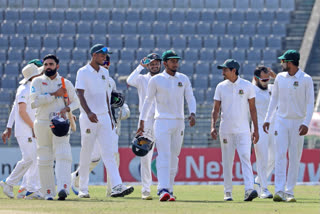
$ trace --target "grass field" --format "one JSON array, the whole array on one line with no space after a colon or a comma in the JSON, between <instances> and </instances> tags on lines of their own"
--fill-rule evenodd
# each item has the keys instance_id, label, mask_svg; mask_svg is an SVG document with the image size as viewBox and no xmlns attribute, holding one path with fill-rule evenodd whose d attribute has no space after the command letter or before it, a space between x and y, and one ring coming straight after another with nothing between
<instances>
[{"instance_id":1,"label":"grass field","mask_svg":"<svg viewBox=\"0 0 320 214\"><path fill-rule=\"evenodd\" d=\"M89 214L112 213L155 213L176 214L181 213L185 214L192 213L211 213L246 214L253 213L257 214L264 213L281 213L299 214L304 213L313 214L320 213L320 186L296 186L295 193L297 203L275 202L269 199L256 199L252 202L243 202L244 186L234 186L233 194L234 202L223 202L223 186L217 185L205 186L207 185L195 186L177 185L175 188L176 202L159 202L156 193L155 185L152 190L155 198L151 201L144 201L140 199L141 193L141 186L135 186L135 192L131 195L124 198L105 198L105 192L106 188L103 186L90 186L91 199L79 199L72 193L66 201L56 201L32 200L32 201L12 199L8 199L1 191L0 196L0 213L4 214L19 213L17 214L32 213L41 213L74 214L84 213ZM273 192L273 187L270 187L270 191ZM17 192L17 188L15 188L15 193Z\"/></svg>"}]
</instances>

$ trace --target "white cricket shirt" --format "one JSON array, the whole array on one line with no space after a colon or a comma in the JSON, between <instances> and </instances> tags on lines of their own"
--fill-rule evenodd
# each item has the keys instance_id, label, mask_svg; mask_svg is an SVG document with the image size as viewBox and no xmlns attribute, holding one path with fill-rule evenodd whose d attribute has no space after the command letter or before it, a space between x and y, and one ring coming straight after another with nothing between
<instances>
[{"instance_id":1,"label":"white cricket shirt","mask_svg":"<svg viewBox=\"0 0 320 214\"><path fill-rule=\"evenodd\" d=\"M221 112L220 131L227 134L234 134L246 132L250 132L249 123L249 116L250 112L248 99L255 98L255 94L254 85L248 81L239 77L233 84L230 80L225 80L217 85L214 96L214 100L221 101Z\"/></svg>"},{"instance_id":2,"label":"white cricket shirt","mask_svg":"<svg viewBox=\"0 0 320 214\"><path fill-rule=\"evenodd\" d=\"M309 126L312 117L314 106L314 88L312 78L307 74L300 69L294 76L290 76L287 72L282 72L278 74L275 80L271 99L266 117L264 122L270 122L271 116L278 105L278 109L275 115L285 119L304 119L303 125Z\"/></svg>"},{"instance_id":3,"label":"white cricket shirt","mask_svg":"<svg viewBox=\"0 0 320 214\"><path fill-rule=\"evenodd\" d=\"M255 85L254 86L255 91L256 95L255 99L256 111L257 109L258 126L263 125L267 112L271 97L273 85L269 84L267 89L266 90L262 90L262 89Z\"/></svg>"},{"instance_id":4,"label":"white cricket shirt","mask_svg":"<svg viewBox=\"0 0 320 214\"><path fill-rule=\"evenodd\" d=\"M188 104L189 112L196 114L196 102L195 98L193 94L192 87L189 78L185 75L181 73L176 72L174 76L169 75L166 71L164 71L157 75L153 76L150 80L148 84L147 94L144 103L141 114L141 120L147 120L147 115L149 110L152 106L152 103L155 98L155 119L184 119L184 98L186 99Z\"/></svg>"}]
</instances>

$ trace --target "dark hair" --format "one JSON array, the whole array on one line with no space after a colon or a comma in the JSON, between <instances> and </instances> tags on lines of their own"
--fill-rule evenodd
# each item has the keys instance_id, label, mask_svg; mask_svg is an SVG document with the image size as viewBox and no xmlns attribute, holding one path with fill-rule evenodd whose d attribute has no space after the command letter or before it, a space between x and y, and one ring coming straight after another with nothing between
<instances>
[{"instance_id":1,"label":"dark hair","mask_svg":"<svg viewBox=\"0 0 320 214\"><path fill-rule=\"evenodd\" d=\"M238 70L236 68L229 68L231 72L233 69L236 69L235 75L236 73L237 77L239 74Z\"/></svg>"},{"instance_id":2,"label":"dark hair","mask_svg":"<svg viewBox=\"0 0 320 214\"><path fill-rule=\"evenodd\" d=\"M258 77L262 76L261 75L261 72L268 73L268 71L267 67L266 67L262 65L258 65L255 69L254 71L254 75Z\"/></svg>"},{"instance_id":3,"label":"dark hair","mask_svg":"<svg viewBox=\"0 0 320 214\"><path fill-rule=\"evenodd\" d=\"M292 64L296 66L299 66L299 61L291 61Z\"/></svg>"},{"instance_id":4,"label":"dark hair","mask_svg":"<svg viewBox=\"0 0 320 214\"><path fill-rule=\"evenodd\" d=\"M58 66L59 62L59 58L56 56L52 54L50 54L46 55L43 59L43 62L48 59L53 59L56 63Z\"/></svg>"},{"instance_id":5,"label":"dark hair","mask_svg":"<svg viewBox=\"0 0 320 214\"><path fill-rule=\"evenodd\" d=\"M109 61L110 63L110 57L107 53L106 57L106 61Z\"/></svg>"}]
</instances>

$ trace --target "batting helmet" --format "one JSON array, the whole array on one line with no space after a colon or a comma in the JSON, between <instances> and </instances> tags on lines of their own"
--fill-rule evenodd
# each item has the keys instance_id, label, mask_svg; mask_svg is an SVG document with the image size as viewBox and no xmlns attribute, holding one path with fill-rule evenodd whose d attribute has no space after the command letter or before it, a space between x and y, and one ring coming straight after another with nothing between
<instances>
[{"instance_id":1,"label":"batting helmet","mask_svg":"<svg viewBox=\"0 0 320 214\"><path fill-rule=\"evenodd\" d=\"M135 155L141 157L147 155L147 154L152 148L154 143L148 139L142 136L137 136L133 139L132 144L132 150Z\"/></svg>"},{"instance_id":2,"label":"batting helmet","mask_svg":"<svg viewBox=\"0 0 320 214\"><path fill-rule=\"evenodd\" d=\"M151 61L155 60L159 60L162 61L161 57L159 57L161 56L156 53L152 53L148 55L147 54L147 58L151 60Z\"/></svg>"},{"instance_id":3,"label":"batting helmet","mask_svg":"<svg viewBox=\"0 0 320 214\"><path fill-rule=\"evenodd\" d=\"M125 100L125 96L121 93L117 91L112 91L111 96L111 106L114 108L118 108L123 106Z\"/></svg>"},{"instance_id":4,"label":"batting helmet","mask_svg":"<svg viewBox=\"0 0 320 214\"><path fill-rule=\"evenodd\" d=\"M66 121L64 118L57 116L51 120L51 122L50 127L52 131L55 136L62 137L67 135L69 131L70 123L68 119Z\"/></svg>"}]
</instances>

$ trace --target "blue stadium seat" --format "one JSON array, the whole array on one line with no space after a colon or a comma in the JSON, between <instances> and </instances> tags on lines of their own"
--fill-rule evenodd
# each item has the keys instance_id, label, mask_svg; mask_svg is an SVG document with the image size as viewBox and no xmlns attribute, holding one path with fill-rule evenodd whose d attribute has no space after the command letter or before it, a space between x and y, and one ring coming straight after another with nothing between
<instances>
[{"instance_id":1,"label":"blue stadium seat","mask_svg":"<svg viewBox=\"0 0 320 214\"><path fill-rule=\"evenodd\" d=\"M281 0L280 4L280 8L283 10L287 10L291 11L295 10L295 0Z\"/></svg>"},{"instance_id":2,"label":"blue stadium seat","mask_svg":"<svg viewBox=\"0 0 320 214\"><path fill-rule=\"evenodd\" d=\"M259 12L256 10L250 10L252 11L248 11L246 17L246 19L248 22L252 22L256 23L259 19Z\"/></svg>"},{"instance_id":3,"label":"blue stadium seat","mask_svg":"<svg viewBox=\"0 0 320 214\"><path fill-rule=\"evenodd\" d=\"M246 59L245 53L245 49L241 49L237 48L231 51L231 58L237 60L239 62L245 61Z\"/></svg>"},{"instance_id":4,"label":"blue stadium seat","mask_svg":"<svg viewBox=\"0 0 320 214\"><path fill-rule=\"evenodd\" d=\"M169 35L176 34L181 34L181 23L179 22L174 21L170 21L167 25L167 31Z\"/></svg>"},{"instance_id":5,"label":"blue stadium seat","mask_svg":"<svg viewBox=\"0 0 320 214\"><path fill-rule=\"evenodd\" d=\"M144 0L134 0L136 1L131 1L131 5L130 3L131 8L144 8Z\"/></svg>"},{"instance_id":6,"label":"blue stadium seat","mask_svg":"<svg viewBox=\"0 0 320 214\"><path fill-rule=\"evenodd\" d=\"M227 30L228 34L235 35L240 35L241 33L241 25L238 23L229 23L227 26Z\"/></svg>"},{"instance_id":7,"label":"blue stadium seat","mask_svg":"<svg viewBox=\"0 0 320 214\"><path fill-rule=\"evenodd\" d=\"M237 22L243 23L245 19L245 15L244 11L240 10L235 10L237 11L233 11L231 14L231 21L234 23L239 23ZM238 2L237 0L236 2ZM242 6L242 3L241 4Z\"/></svg>"},{"instance_id":8,"label":"blue stadium seat","mask_svg":"<svg viewBox=\"0 0 320 214\"><path fill-rule=\"evenodd\" d=\"M271 24L265 23L261 23L257 24L257 34L262 35L270 35L271 33Z\"/></svg>"},{"instance_id":9,"label":"blue stadium seat","mask_svg":"<svg viewBox=\"0 0 320 214\"><path fill-rule=\"evenodd\" d=\"M141 47L142 48L137 49L136 53L136 57L137 61L141 62L140 61L140 60L147 56L149 54L153 52L149 50L149 49ZM135 67L132 68L135 69ZM152 36L154 35L149 35Z\"/></svg>"},{"instance_id":10,"label":"blue stadium seat","mask_svg":"<svg viewBox=\"0 0 320 214\"><path fill-rule=\"evenodd\" d=\"M218 83L215 82L218 82L214 80L213 83L214 81L214 88L211 88L211 87L206 90L205 92L206 102L210 103L210 102L212 103L213 102L214 94L216 86ZM210 83L211 85L211 81L212 81L210 78Z\"/></svg>"},{"instance_id":11,"label":"blue stadium seat","mask_svg":"<svg viewBox=\"0 0 320 214\"><path fill-rule=\"evenodd\" d=\"M274 15L275 17L274 11L266 10L268 11L261 11L260 14L260 21L265 22L271 22L271 24L274 20ZM266 2L270 2L268 1L270 0L266 1ZM277 2L279 1L277 0L276 0Z\"/></svg>"},{"instance_id":12,"label":"blue stadium seat","mask_svg":"<svg viewBox=\"0 0 320 214\"><path fill-rule=\"evenodd\" d=\"M79 10L73 9L69 9L65 11L65 20L68 21L75 22L80 21L80 14Z\"/></svg>"},{"instance_id":13,"label":"blue stadium seat","mask_svg":"<svg viewBox=\"0 0 320 214\"><path fill-rule=\"evenodd\" d=\"M206 22L213 22L215 19L215 13L211 10L203 10L201 13L201 21Z\"/></svg>"},{"instance_id":14,"label":"blue stadium seat","mask_svg":"<svg viewBox=\"0 0 320 214\"><path fill-rule=\"evenodd\" d=\"M22 22L20 21L16 24L17 34L27 34L27 35L31 34L31 24L26 22Z\"/></svg>"},{"instance_id":15,"label":"blue stadium seat","mask_svg":"<svg viewBox=\"0 0 320 214\"><path fill-rule=\"evenodd\" d=\"M251 3L251 8L257 10L262 10L264 7L264 0L252 0Z\"/></svg>"},{"instance_id":16,"label":"blue stadium seat","mask_svg":"<svg viewBox=\"0 0 320 214\"><path fill-rule=\"evenodd\" d=\"M92 9L86 10L87 9L83 10L80 12L80 16L82 21L86 21L93 22L95 19L95 10L90 10ZM90 1L85 1L88 2Z\"/></svg>"},{"instance_id":17,"label":"blue stadium seat","mask_svg":"<svg viewBox=\"0 0 320 214\"><path fill-rule=\"evenodd\" d=\"M268 10L272 10L274 11L279 9L279 0L269 0L265 1L265 8Z\"/></svg>"},{"instance_id":18,"label":"blue stadium seat","mask_svg":"<svg viewBox=\"0 0 320 214\"><path fill-rule=\"evenodd\" d=\"M203 37L204 44L203 47L206 48L217 48L218 46L218 38L215 36L211 35L209 36Z\"/></svg>"},{"instance_id":19,"label":"blue stadium seat","mask_svg":"<svg viewBox=\"0 0 320 214\"><path fill-rule=\"evenodd\" d=\"M188 39L188 46L189 48L193 48L198 49L202 47L202 38L200 36L196 35L194 36L189 36Z\"/></svg>"},{"instance_id":20,"label":"blue stadium seat","mask_svg":"<svg viewBox=\"0 0 320 214\"><path fill-rule=\"evenodd\" d=\"M252 61L256 63L259 63L261 60L261 53L260 49L249 49L251 50L247 50L247 59L248 61Z\"/></svg>"},{"instance_id":21,"label":"blue stadium seat","mask_svg":"<svg viewBox=\"0 0 320 214\"><path fill-rule=\"evenodd\" d=\"M214 53L214 49L210 48L202 48L201 50L200 48L199 55L199 60L204 61L213 61L215 58Z\"/></svg>"},{"instance_id":22,"label":"blue stadium seat","mask_svg":"<svg viewBox=\"0 0 320 214\"><path fill-rule=\"evenodd\" d=\"M218 10L217 12L216 10L216 20L219 22L228 22L230 20L230 16L229 11L222 10Z\"/></svg>"},{"instance_id":23,"label":"blue stadium seat","mask_svg":"<svg viewBox=\"0 0 320 214\"><path fill-rule=\"evenodd\" d=\"M234 40L232 36L228 36L229 35L225 36L220 36L219 39L220 43L219 47L224 48L226 48L233 49L234 45Z\"/></svg>"},{"instance_id":24,"label":"blue stadium seat","mask_svg":"<svg viewBox=\"0 0 320 214\"><path fill-rule=\"evenodd\" d=\"M198 34L202 34L207 35L208 33L208 35L212 34L212 27L210 23L204 22L201 22L197 23L197 30Z\"/></svg>"},{"instance_id":25,"label":"blue stadium seat","mask_svg":"<svg viewBox=\"0 0 320 214\"><path fill-rule=\"evenodd\" d=\"M16 32L15 27L15 23L10 21L5 20L5 21L1 23L1 33L4 34L15 34Z\"/></svg>"},{"instance_id":26,"label":"blue stadium seat","mask_svg":"<svg viewBox=\"0 0 320 214\"><path fill-rule=\"evenodd\" d=\"M86 36L82 36L78 35L75 38L75 46L76 48L85 49L90 49L91 46L90 41L90 37Z\"/></svg>"},{"instance_id":27,"label":"blue stadium seat","mask_svg":"<svg viewBox=\"0 0 320 214\"><path fill-rule=\"evenodd\" d=\"M264 36L262 36L258 35L260 36L255 36L251 38L251 43L253 48L255 48L262 49L266 47L266 40Z\"/></svg>"},{"instance_id":28,"label":"blue stadium seat","mask_svg":"<svg viewBox=\"0 0 320 214\"><path fill-rule=\"evenodd\" d=\"M109 10L105 9L100 9L96 10L96 20L104 20L105 22L110 21L110 16L111 12Z\"/></svg>"},{"instance_id":29,"label":"blue stadium seat","mask_svg":"<svg viewBox=\"0 0 320 214\"><path fill-rule=\"evenodd\" d=\"M39 1L39 8L53 8L54 7L53 0L49 0L45 1ZM37 2L38 4L38 1Z\"/></svg>"},{"instance_id":30,"label":"blue stadium seat","mask_svg":"<svg viewBox=\"0 0 320 214\"><path fill-rule=\"evenodd\" d=\"M268 47L278 49L282 49L282 42L281 37L273 36L269 36L268 38L267 36L268 42Z\"/></svg>"},{"instance_id":31,"label":"blue stadium seat","mask_svg":"<svg viewBox=\"0 0 320 214\"><path fill-rule=\"evenodd\" d=\"M287 34L286 25L285 25L282 23L276 23L272 25L272 32L274 35L285 36Z\"/></svg>"},{"instance_id":32,"label":"blue stadium seat","mask_svg":"<svg viewBox=\"0 0 320 214\"><path fill-rule=\"evenodd\" d=\"M40 51L40 57L41 59L45 56L49 54L55 54L55 49L43 47Z\"/></svg>"},{"instance_id":33,"label":"blue stadium seat","mask_svg":"<svg viewBox=\"0 0 320 214\"><path fill-rule=\"evenodd\" d=\"M90 34L92 33L92 29L91 22L83 21L82 21L78 23L77 26L77 33L80 34Z\"/></svg>"},{"instance_id":34,"label":"blue stadium seat","mask_svg":"<svg viewBox=\"0 0 320 214\"><path fill-rule=\"evenodd\" d=\"M72 61L74 62L69 63L69 73L75 75L76 75L78 70L82 67L83 67L83 62L78 62Z\"/></svg>"},{"instance_id":35,"label":"blue stadium seat","mask_svg":"<svg viewBox=\"0 0 320 214\"><path fill-rule=\"evenodd\" d=\"M46 30L47 34L60 34L61 32L61 26L59 22L55 22L49 21L51 22L47 22L46 25Z\"/></svg>"},{"instance_id":36,"label":"blue stadium seat","mask_svg":"<svg viewBox=\"0 0 320 214\"><path fill-rule=\"evenodd\" d=\"M212 25L212 33L215 35L225 35L226 33L226 27L224 23L216 23Z\"/></svg>"},{"instance_id":37,"label":"blue stadium seat","mask_svg":"<svg viewBox=\"0 0 320 214\"><path fill-rule=\"evenodd\" d=\"M210 65L209 63L205 63L200 61L201 62L196 63L195 66L195 73L199 76L203 76L207 81L209 77L208 76L211 72Z\"/></svg>"},{"instance_id":38,"label":"blue stadium seat","mask_svg":"<svg viewBox=\"0 0 320 214\"><path fill-rule=\"evenodd\" d=\"M112 54L110 56L111 62L118 62L119 58L120 60L120 55L118 50L114 50Z\"/></svg>"},{"instance_id":39,"label":"blue stadium seat","mask_svg":"<svg viewBox=\"0 0 320 214\"><path fill-rule=\"evenodd\" d=\"M174 5L174 1L155 1L156 3L155 2L155 7L149 7L150 8L166 8L170 9L175 7ZM150 2L151 4L152 6L152 3L151 3L152 1L147 1L145 2L147 7L148 6L149 6ZM158 3L158 7L157 4L157 3Z\"/></svg>"},{"instance_id":40,"label":"blue stadium seat","mask_svg":"<svg viewBox=\"0 0 320 214\"><path fill-rule=\"evenodd\" d=\"M4 10L0 10L0 21L3 21L5 19L4 16ZM1 9L1 5L0 7ZM1 4L1 3L0 2L0 4Z\"/></svg>"},{"instance_id":41,"label":"blue stadium seat","mask_svg":"<svg viewBox=\"0 0 320 214\"><path fill-rule=\"evenodd\" d=\"M90 8L95 9L99 7L99 0L84 0L84 8Z\"/></svg>"},{"instance_id":42,"label":"blue stadium seat","mask_svg":"<svg viewBox=\"0 0 320 214\"><path fill-rule=\"evenodd\" d=\"M155 35L144 35L140 37L140 46L142 49L146 48L150 49L154 49L155 47L155 40L156 40L154 36Z\"/></svg>"},{"instance_id":43,"label":"blue stadium seat","mask_svg":"<svg viewBox=\"0 0 320 214\"><path fill-rule=\"evenodd\" d=\"M107 43L109 47L111 47L113 49L122 49L123 45L123 41L121 36L117 35L109 35L108 38L108 43Z\"/></svg>"},{"instance_id":44,"label":"blue stadium seat","mask_svg":"<svg viewBox=\"0 0 320 214\"><path fill-rule=\"evenodd\" d=\"M263 60L266 64L266 62L271 62L276 63L278 59L277 56L277 52L276 50L272 48L267 48L269 49L266 49L262 51L263 55Z\"/></svg>"},{"instance_id":45,"label":"blue stadium seat","mask_svg":"<svg viewBox=\"0 0 320 214\"><path fill-rule=\"evenodd\" d=\"M242 71L244 71L241 73L251 75L253 76L255 68L256 68L256 65L253 63L249 63L247 64L248 63L244 64L240 67L242 67Z\"/></svg>"},{"instance_id":46,"label":"blue stadium seat","mask_svg":"<svg viewBox=\"0 0 320 214\"><path fill-rule=\"evenodd\" d=\"M39 4L38 6L38 0L24 0L23 4L24 8L38 8Z\"/></svg>"},{"instance_id":47,"label":"blue stadium seat","mask_svg":"<svg viewBox=\"0 0 320 214\"><path fill-rule=\"evenodd\" d=\"M44 22L38 21L36 21L32 23L31 26L31 30L33 34L39 34L43 35L44 33L45 31L46 33L46 27Z\"/></svg>"},{"instance_id":48,"label":"blue stadium seat","mask_svg":"<svg viewBox=\"0 0 320 214\"><path fill-rule=\"evenodd\" d=\"M197 61L198 59L198 49L197 49L188 48L184 50L183 59L187 61Z\"/></svg>"},{"instance_id":49,"label":"blue stadium seat","mask_svg":"<svg viewBox=\"0 0 320 214\"><path fill-rule=\"evenodd\" d=\"M96 21L92 23L92 34L101 35L106 35L107 33L107 28L106 24L103 22L101 23L100 21ZM110 33L111 33L117 30L117 29L112 22L110 22L111 24L110 28L110 32L108 31ZM119 26L120 28L120 33L121 31L121 25ZM115 28L111 29L113 27Z\"/></svg>"},{"instance_id":50,"label":"blue stadium seat","mask_svg":"<svg viewBox=\"0 0 320 214\"><path fill-rule=\"evenodd\" d=\"M128 35L124 36L124 47L128 48L137 49L139 48L139 36L137 35L133 36L135 35Z\"/></svg>"},{"instance_id":51,"label":"blue stadium seat","mask_svg":"<svg viewBox=\"0 0 320 214\"><path fill-rule=\"evenodd\" d=\"M5 49L0 49L0 61L3 62L7 60L7 50Z\"/></svg>"},{"instance_id":52,"label":"blue stadium seat","mask_svg":"<svg viewBox=\"0 0 320 214\"><path fill-rule=\"evenodd\" d=\"M17 87L17 77L12 75L4 75L1 79L1 88L10 89L16 89Z\"/></svg>"},{"instance_id":53,"label":"blue stadium seat","mask_svg":"<svg viewBox=\"0 0 320 214\"><path fill-rule=\"evenodd\" d=\"M182 25L182 34L187 35L192 35L196 34L196 24L191 22L184 22Z\"/></svg>"},{"instance_id":54,"label":"blue stadium seat","mask_svg":"<svg viewBox=\"0 0 320 214\"><path fill-rule=\"evenodd\" d=\"M92 35L91 38L91 44L92 46L96 44L106 44L107 47L109 47L109 45L106 40L106 37L105 36L97 35L98 36ZM112 50L112 43L110 47L111 47Z\"/></svg>"},{"instance_id":55,"label":"blue stadium seat","mask_svg":"<svg viewBox=\"0 0 320 214\"><path fill-rule=\"evenodd\" d=\"M4 35L0 35L0 50L3 49L8 49L9 45L9 43L8 36Z\"/></svg>"},{"instance_id":56,"label":"blue stadium seat","mask_svg":"<svg viewBox=\"0 0 320 214\"><path fill-rule=\"evenodd\" d=\"M250 41L249 36L246 36L242 35L240 36L235 38L236 46L238 48L249 48L250 46Z\"/></svg>"},{"instance_id":57,"label":"blue stadium seat","mask_svg":"<svg viewBox=\"0 0 320 214\"><path fill-rule=\"evenodd\" d=\"M290 23L291 19L291 12L289 11L280 11L282 12L277 12L276 15L276 21L282 23Z\"/></svg>"},{"instance_id":58,"label":"blue stadium seat","mask_svg":"<svg viewBox=\"0 0 320 214\"><path fill-rule=\"evenodd\" d=\"M170 37L167 35L163 36L157 36L156 39L156 47L166 49L171 48L171 44Z\"/></svg>"},{"instance_id":59,"label":"blue stadium seat","mask_svg":"<svg viewBox=\"0 0 320 214\"><path fill-rule=\"evenodd\" d=\"M58 71L59 75L63 77L67 77L68 73L68 62L64 61L64 59L60 60L59 65L59 67ZM67 52L70 54L69 49ZM59 56L58 54L57 56L61 59Z\"/></svg>"},{"instance_id":60,"label":"blue stadium seat","mask_svg":"<svg viewBox=\"0 0 320 214\"><path fill-rule=\"evenodd\" d=\"M19 75L20 71L18 64L19 63L11 63L13 62L5 64L4 65L4 74L8 75L9 76L15 76L17 77Z\"/></svg>"},{"instance_id":61,"label":"blue stadium seat","mask_svg":"<svg viewBox=\"0 0 320 214\"><path fill-rule=\"evenodd\" d=\"M55 7L58 8L65 8L63 9L68 8L69 8L69 6L68 1L62 0L56 0L54 1L55 3Z\"/></svg>"},{"instance_id":62,"label":"blue stadium seat","mask_svg":"<svg viewBox=\"0 0 320 214\"><path fill-rule=\"evenodd\" d=\"M242 25L242 34L247 35L255 35L256 33L256 25L252 23L246 23Z\"/></svg>"},{"instance_id":63,"label":"blue stadium seat","mask_svg":"<svg viewBox=\"0 0 320 214\"><path fill-rule=\"evenodd\" d=\"M170 15L170 11L169 13L168 9L163 9L159 8L156 12L157 16L157 20L165 23L169 22L171 20Z\"/></svg>"},{"instance_id":64,"label":"blue stadium seat","mask_svg":"<svg viewBox=\"0 0 320 214\"><path fill-rule=\"evenodd\" d=\"M216 50L215 53L215 59L218 61L224 62L225 60L230 58L230 54L228 49L222 49L220 48Z\"/></svg>"},{"instance_id":65,"label":"blue stadium seat","mask_svg":"<svg viewBox=\"0 0 320 214\"><path fill-rule=\"evenodd\" d=\"M160 34L167 34L167 28L165 22L161 22L155 21L157 22L154 22L152 26L152 30L153 34L157 35Z\"/></svg>"},{"instance_id":66,"label":"blue stadium seat","mask_svg":"<svg viewBox=\"0 0 320 214\"><path fill-rule=\"evenodd\" d=\"M140 21L139 23L138 21L137 28L138 34L145 34L149 35L152 34L152 26L151 22L146 22Z\"/></svg>"},{"instance_id":67,"label":"blue stadium seat","mask_svg":"<svg viewBox=\"0 0 320 214\"><path fill-rule=\"evenodd\" d=\"M122 27L123 29L123 34L127 35L128 34L137 34L137 27L136 22L126 22L128 21L124 22Z\"/></svg>"},{"instance_id":68,"label":"blue stadium seat","mask_svg":"<svg viewBox=\"0 0 320 214\"><path fill-rule=\"evenodd\" d=\"M205 91L206 91L202 86L200 90L199 87L195 87L194 92L194 94L195 98L198 103L204 103L205 101ZM197 79L196 81L198 81Z\"/></svg>"},{"instance_id":69,"label":"blue stadium seat","mask_svg":"<svg viewBox=\"0 0 320 214\"><path fill-rule=\"evenodd\" d=\"M64 34L68 34L75 35L77 33L77 29L76 22L68 21L66 21L62 23L61 28L61 33Z\"/></svg>"},{"instance_id":70,"label":"blue stadium seat","mask_svg":"<svg viewBox=\"0 0 320 214\"><path fill-rule=\"evenodd\" d=\"M109 22L107 26L108 28L108 33L111 34L121 34L122 32L122 26L120 22L116 22L112 21L110 22ZM104 27L100 25L101 29L102 28ZM101 22L97 23L97 24L101 24L99 23ZM95 32L94 30L93 32ZM93 26L94 28L94 25Z\"/></svg>"},{"instance_id":71,"label":"blue stadium seat","mask_svg":"<svg viewBox=\"0 0 320 214\"><path fill-rule=\"evenodd\" d=\"M186 11L185 16L185 20L189 22L199 22L200 20L200 16L201 10L191 9L190 9ZM197 7L193 7L191 8L195 8ZM200 2L198 0L196 1ZM195 0L190 0L193 1Z\"/></svg>"},{"instance_id":72,"label":"blue stadium seat","mask_svg":"<svg viewBox=\"0 0 320 214\"><path fill-rule=\"evenodd\" d=\"M122 74L122 75L126 74L126 75L132 72L131 64L130 61L125 61L121 60L121 62L120 60L118 64L117 62L117 69L116 69L118 74Z\"/></svg>"},{"instance_id":73,"label":"blue stadium seat","mask_svg":"<svg viewBox=\"0 0 320 214\"><path fill-rule=\"evenodd\" d=\"M50 14L48 9L44 8L39 8L39 10L36 10L35 13L35 20L40 21L46 22L49 21L49 14Z\"/></svg>"},{"instance_id":74,"label":"blue stadium seat","mask_svg":"<svg viewBox=\"0 0 320 214\"><path fill-rule=\"evenodd\" d=\"M20 20L23 20L25 22L33 22L34 20L35 14L34 16L34 11L31 9L24 9L20 11Z\"/></svg>"},{"instance_id":75,"label":"blue stadium seat","mask_svg":"<svg viewBox=\"0 0 320 214\"><path fill-rule=\"evenodd\" d=\"M8 20L12 20L14 21L19 20L19 11L15 9L6 9L5 12L5 19Z\"/></svg>"},{"instance_id":76,"label":"blue stadium seat","mask_svg":"<svg viewBox=\"0 0 320 214\"><path fill-rule=\"evenodd\" d=\"M69 7L71 8L82 9L84 7L83 2L84 1L74 0L69 0Z\"/></svg>"},{"instance_id":77,"label":"blue stadium seat","mask_svg":"<svg viewBox=\"0 0 320 214\"><path fill-rule=\"evenodd\" d=\"M32 48L39 49L42 47L42 40L41 36L35 35L31 35L27 37L26 38L26 47Z\"/></svg>"},{"instance_id":78,"label":"blue stadium seat","mask_svg":"<svg viewBox=\"0 0 320 214\"><path fill-rule=\"evenodd\" d=\"M10 43L10 47L16 47L20 49L20 50L23 49L24 49L25 45L25 39L23 35L13 35L15 36L11 36L9 37Z\"/></svg>"},{"instance_id":79,"label":"blue stadium seat","mask_svg":"<svg viewBox=\"0 0 320 214\"><path fill-rule=\"evenodd\" d=\"M171 20L173 21L180 22L184 22L185 18L185 11L186 10L182 9L175 8L171 10Z\"/></svg>"},{"instance_id":80,"label":"blue stadium seat","mask_svg":"<svg viewBox=\"0 0 320 214\"><path fill-rule=\"evenodd\" d=\"M74 61L78 61L85 62L88 60L88 52L87 50L89 49L76 48L74 50L73 48L72 54L72 58Z\"/></svg>"},{"instance_id":81,"label":"blue stadium seat","mask_svg":"<svg viewBox=\"0 0 320 214\"><path fill-rule=\"evenodd\" d=\"M118 0L114 2L114 7L119 8L128 8L129 6L129 0Z\"/></svg>"},{"instance_id":82,"label":"blue stadium seat","mask_svg":"<svg viewBox=\"0 0 320 214\"><path fill-rule=\"evenodd\" d=\"M220 3L220 8L223 9L227 9L229 10L234 8L234 1L232 0L221 0Z\"/></svg>"},{"instance_id":83,"label":"blue stadium seat","mask_svg":"<svg viewBox=\"0 0 320 214\"><path fill-rule=\"evenodd\" d=\"M125 48L121 50L120 53L120 57L121 55L120 59L125 61L129 61L131 62L135 60L135 51L136 50L132 49Z\"/></svg>"},{"instance_id":84,"label":"blue stadium seat","mask_svg":"<svg viewBox=\"0 0 320 214\"><path fill-rule=\"evenodd\" d=\"M125 10L123 9L114 8L112 11L112 16L111 14L112 20L113 21L123 22L127 19L125 17L126 13L125 15Z\"/></svg>"},{"instance_id":85,"label":"blue stadium seat","mask_svg":"<svg viewBox=\"0 0 320 214\"><path fill-rule=\"evenodd\" d=\"M146 8L142 10L141 13L141 21L146 22L154 22L156 19L155 14L155 10L151 8L152 9L147 8L149 9Z\"/></svg>"},{"instance_id":86,"label":"blue stadium seat","mask_svg":"<svg viewBox=\"0 0 320 214\"><path fill-rule=\"evenodd\" d=\"M65 11L60 9L54 9L50 11L50 14L51 20L58 21L59 21L63 22L65 19Z\"/></svg>"},{"instance_id":87,"label":"blue stadium seat","mask_svg":"<svg viewBox=\"0 0 320 214\"><path fill-rule=\"evenodd\" d=\"M24 56L25 60L29 61L27 60L29 59L39 59L39 51L38 49L30 48L26 48L24 51Z\"/></svg>"},{"instance_id":88,"label":"blue stadium seat","mask_svg":"<svg viewBox=\"0 0 320 214\"><path fill-rule=\"evenodd\" d=\"M44 37L43 40L43 47L48 48L57 49L58 47L58 40L56 36L54 35L48 35Z\"/></svg>"},{"instance_id":89,"label":"blue stadium seat","mask_svg":"<svg viewBox=\"0 0 320 214\"><path fill-rule=\"evenodd\" d=\"M193 88L200 89L207 89L208 87L208 78L209 80L208 76L204 75L202 75L202 73L199 72L202 72L202 70L197 73L193 76L193 82L192 84ZM202 64L205 66L209 67L209 65L207 64ZM197 89L196 91L198 91ZM196 65L197 67L197 64Z\"/></svg>"},{"instance_id":90,"label":"blue stadium seat","mask_svg":"<svg viewBox=\"0 0 320 214\"><path fill-rule=\"evenodd\" d=\"M177 36L172 36L171 39L172 45L173 43L173 48L181 49L185 49L187 45L187 41L185 36L181 35L175 35Z\"/></svg>"},{"instance_id":91,"label":"blue stadium seat","mask_svg":"<svg viewBox=\"0 0 320 214\"><path fill-rule=\"evenodd\" d=\"M205 0L205 8L216 9L220 8L219 7L219 0Z\"/></svg>"},{"instance_id":92,"label":"blue stadium seat","mask_svg":"<svg viewBox=\"0 0 320 214\"><path fill-rule=\"evenodd\" d=\"M139 10L136 10L131 9L127 10L126 20L129 21L133 22L137 22L140 21L140 15Z\"/></svg>"},{"instance_id":93,"label":"blue stadium seat","mask_svg":"<svg viewBox=\"0 0 320 214\"><path fill-rule=\"evenodd\" d=\"M179 72L180 72L188 76L189 78L192 77L192 76L194 72L194 66L192 62L191 60L191 62L189 61L182 60L179 64Z\"/></svg>"},{"instance_id":94,"label":"blue stadium seat","mask_svg":"<svg viewBox=\"0 0 320 214\"><path fill-rule=\"evenodd\" d=\"M238 1L236 0L235 3L235 7L237 10L241 10L244 11L248 10L249 6L249 0L244 0Z\"/></svg>"},{"instance_id":95,"label":"blue stadium seat","mask_svg":"<svg viewBox=\"0 0 320 214\"><path fill-rule=\"evenodd\" d=\"M188 8L189 7L189 3L188 0L178 0L180 1L175 1L175 3L174 7L177 8Z\"/></svg>"},{"instance_id":96,"label":"blue stadium seat","mask_svg":"<svg viewBox=\"0 0 320 214\"><path fill-rule=\"evenodd\" d=\"M189 8L196 8L203 9L204 7L204 0L190 0L190 4Z\"/></svg>"}]
</instances>

